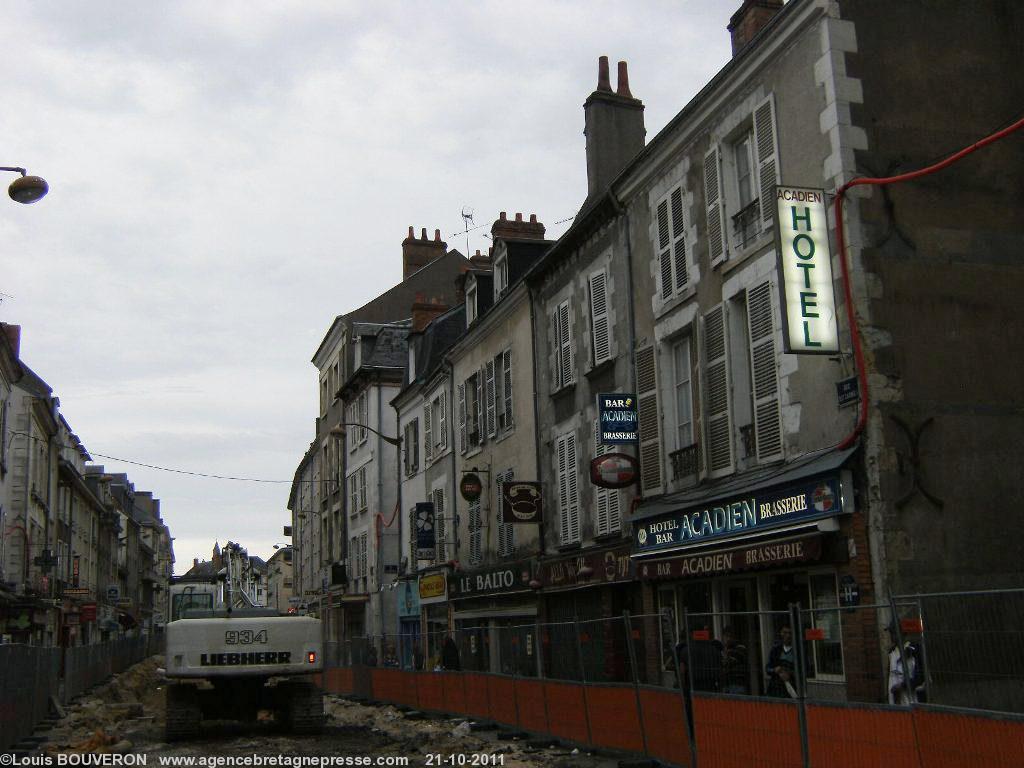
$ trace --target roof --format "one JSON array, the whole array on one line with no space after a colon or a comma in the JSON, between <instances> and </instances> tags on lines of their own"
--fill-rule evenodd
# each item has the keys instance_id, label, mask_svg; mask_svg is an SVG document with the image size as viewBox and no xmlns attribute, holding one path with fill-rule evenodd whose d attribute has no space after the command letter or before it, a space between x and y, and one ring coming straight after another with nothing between
<instances>
[{"instance_id":1,"label":"roof","mask_svg":"<svg viewBox=\"0 0 1024 768\"><path fill-rule=\"evenodd\" d=\"M465 303L459 303L454 307L437 316L421 331L411 333L409 343L415 345L415 370L408 372L407 383L391 402L395 402L409 390L418 384L429 379L443 364L445 353L466 333L465 312Z\"/></svg>"},{"instance_id":2,"label":"roof","mask_svg":"<svg viewBox=\"0 0 1024 768\"><path fill-rule=\"evenodd\" d=\"M214 577L218 574L213 561L202 561L188 570L182 577Z\"/></svg>"},{"instance_id":3,"label":"roof","mask_svg":"<svg viewBox=\"0 0 1024 768\"><path fill-rule=\"evenodd\" d=\"M781 486L835 470L841 467L860 446L855 446L841 451L831 448L807 455L795 461L784 465L765 468L737 476L731 476L723 481L705 484L678 493L665 495L639 504L629 519L636 522L693 508L706 506L712 501L741 493L746 494L777 486Z\"/></svg>"}]
</instances>

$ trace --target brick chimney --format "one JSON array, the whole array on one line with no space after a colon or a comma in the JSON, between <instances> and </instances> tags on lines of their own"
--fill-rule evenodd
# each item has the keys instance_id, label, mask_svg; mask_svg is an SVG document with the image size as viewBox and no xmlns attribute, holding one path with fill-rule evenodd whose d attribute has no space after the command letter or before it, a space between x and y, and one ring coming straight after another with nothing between
<instances>
[{"instance_id":1,"label":"brick chimney","mask_svg":"<svg viewBox=\"0 0 1024 768\"><path fill-rule=\"evenodd\" d=\"M12 349L15 359L20 358L20 333L21 329L19 325L15 325L3 324L3 330Z\"/></svg>"},{"instance_id":2,"label":"brick chimney","mask_svg":"<svg viewBox=\"0 0 1024 768\"><path fill-rule=\"evenodd\" d=\"M473 269L486 270L490 270L492 266L491 259L489 254L482 254L478 248L474 255L469 259Z\"/></svg>"},{"instance_id":3,"label":"brick chimney","mask_svg":"<svg viewBox=\"0 0 1024 768\"><path fill-rule=\"evenodd\" d=\"M613 93L610 83L608 57L600 56L597 88L587 99L584 105L588 188L588 198L602 192L625 166L645 145L645 131L643 115L644 104L632 96L629 87L626 61L618 62L617 90Z\"/></svg>"},{"instance_id":4,"label":"brick chimney","mask_svg":"<svg viewBox=\"0 0 1024 768\"><path fill-rule=\"evenodd\" d=\"M764 28L771 19L783 6L783 0L743 0L741 7L732 15L728 27L732 41L732 54L734 58L760 30Z\"/></svg>"},{"instance_id":5,"label":"brick chimney","mask_svg":"<svg viewBox=\"0 0 1024 768\"><path fill-rule=\"evenodd\" d=\"M193 568L198 567L199 562L198 558L194 558L193 563Z\"/></svg>"},{"instance_id":6,"label":"brick chimney","mask_svg":"<svg viewBox=\"0 0 1024 768\"><path fill-rule=\"evenodd\" d=\"M424 294L417 293L411 309L412 313L412 330L415 332L422 331L429 323L449 309L449 307L438 299L432 297L429 301L424 298Z\"/></svg>"},{"instance_id":7,"label":"brick chimney","mask_svg":"<svg viewBox=\"0 0 1024 768\"><path fill-rule=\"evenodd\" d=\"M491 229L491 235L493 239L504 238L543 240L545 232L545 226L537 220L536 214L530 214L528 221L524 220L522 213L516 213L514 220L509 220L505 211L501 211L498 219L493 222Z\"/></svg>"},{"instance_id":8,"label":"brick chimney","mask_svg":"<svg viewBox=\"0 0 1024 768\"><path fill-rule=\"evenodd\" d=\"M403 280L431 262L442 256L447 252L446 243L441 240L440 230L435 229L433 240L428 239L426 228L421 229L421 238L415 238L414 228L410 225L407 239L402 241L403 261Z\"/></svg>"}]
</instances>

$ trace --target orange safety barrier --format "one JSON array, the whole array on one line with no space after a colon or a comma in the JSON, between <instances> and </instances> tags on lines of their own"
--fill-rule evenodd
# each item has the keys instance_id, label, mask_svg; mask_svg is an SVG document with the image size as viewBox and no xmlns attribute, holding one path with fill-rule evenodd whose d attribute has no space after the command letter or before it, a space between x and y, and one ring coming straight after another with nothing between
<instances>
[{"instance_id":1,"label":"orange safety barrier","mask_svg":"<svg viewBox=\"0 0 1024 768\"><path fill-rule=\"evenodd\" d=\"M478 673L463 673L466 693L466 713L475 719L486 720L491 718L486 675Z\"/></svg>"},{"instance_id":2,"label":"orange safety barrier","mask_svg":"<svg viewBox=\"0 0 1024 768\"><path fill-rule=\"evenodd\" d=\"M591 743L604 747L639 752L643 752L643 737L636 702L636 690L631 686L611 686L588 684L584 690L591 731Z\"/></svg>"},{"instance_id":3,"label":"orange safety barrier","mask_svg":"<svg viewBox=\"0 0 1024 768\"><path fill-rule=\"evenodd\" d=\"M887 768L920 768L914 739L912 718L909 709L831 705L808 703L807 710L808 745L811 765L859 768L865 765L883 765Z\"/></svg>"},{"instance_id":4,"label":"orange safety barrier","mask_svg":"<svg viewBox=\"0 0 1024 768\"><path fill-rule=\"evenodd\" d=\"M641 722L645 733L648 753L651 757L676 765L690 765L691 755L684 703L679 691L654 688L641 688L639 692L641 709Z\"/></svg>"},{"instance_id":5,"label":"orange safety barrier","mask_svg":"<svg viewBox=\"0 0 1024 768\"><path fill-rule=\"evenodd\" d=\"M921 768L961 768L968 765L984 766L988 768L1018 768L1024 764L1024 718L999 718L938 711L918 708L914 710L913 715L921 757Z\"/></svg>"},{"instance_id":6,"label":"orange safety barrier","mask_svg":"<svg viewBox=\"0 0 1024 768\"><path fill-rule=\"evenodd\" d=\"M546 702L543 681L528 679L519 679L514 681L515 695L518 713L518 726L523 729L534 732L544 734L549 733Z\"/></svg>"},{"instance_id":7,"label":"orange safety barrier","mask_svg":"<svg viewBox=\"0 0 1024 768\"><path fill-rule=\"evenodd\" d=\"M518 721L515 698L515 692L512 678L494 675L487 675L487 681L491 718L495 721L507 725L516 726Z\"/></svg>"},{"instance_id":8,"label":"orange safety barrier","mask_svg":"<svg viewBox=\"0 0 1024 768\"><path fill-rule=\"evenodd\" d=\"M423 672L415 674L418 693L418 706L421 710L430 711L446 711L443 690L443 685L440 673Z\"/></svg>"},{"instance_id":9,"label":"orange safety barrier","mask_svg":"<svg viewBox=\"0 0 1024 768\"><path fill-rule=\"evenodd\" d=\"M551 735L571 741L584 744L589 743L589 732L583 692L583 688L578 684L565 682L547 681L543 682L547 704L549 731Z\"/></svg>"},{"instance_id":10,"label":"orange safety barrier","mask_svg":"<svg viewBox=\"0 0 1024 768\"><path fill-rule=\"evenodd\" d=\"M465 690L465 682L462 672L446 672L441 674L445 711L456 714L467 714Z\"/></svg>"},{"instance_id":11,"label":"orange safety barrier","mask_svg":"<svg viewBox=\"0 0 1024 768\"><path fill-rule=\"evenodd\" d=\"M749 768L753 766L771 766L775 768L802 768L803 762L796 703L734 698L724 699L695 693L692 698L693 714L699 764L703 768Z\"/></svg>"},{"instance_id":12,"label":"orange safety barrier","mask_svg":"<svg viewBox=\"0 0 1024 768\"><path fill-rule=\"evenodd\" d=\"M402 703L403 696L404 674L399 669L379 668L372 668L371 673L371 682L374 699Z\"/></svg>"}]
</instances>

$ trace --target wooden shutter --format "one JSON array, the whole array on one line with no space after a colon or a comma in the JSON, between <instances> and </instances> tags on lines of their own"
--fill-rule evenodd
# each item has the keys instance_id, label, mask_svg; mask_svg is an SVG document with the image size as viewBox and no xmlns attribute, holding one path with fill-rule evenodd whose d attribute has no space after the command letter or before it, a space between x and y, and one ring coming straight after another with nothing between
<instances>
[{"instance_id":1,"label":"wooden shutter","mask_svg":"<svg viewBox=\"0 0 1024 768\"><path fill-rule=\"evenodd\" d=\"M466 398L466 387L465 383L458 384L458 416L460 443L460 453L465 454L467 450L467 421Z\"/></svg>"},{"instance_id":2,"label":"wooden shutter","mask_svg":"<svg viewBox=\"0 0 1024 768\"><path fill-rule=\"evenodd\" d=\"M502 356L503 370L504 398L504 403L505 425L506 429L511 427L513 423L512 373L511 356L511 349L504 351Z\"/></svg>"},{"instance_id":3,"label":"wooden shutter","mask_svg":"<svg viewBox=\"0 0 1024 768\"><path fill-rule=\"evenodd\" d=\"M447 449L447 413L446 390L442 389L439 394L438 409L439 407L439 435L437 435L440 453Z\"/></svg>"},{"instance_id":4,"label":"wooden shutter","mask_svg":"<svg viewBox=\"0 0 1024 768\"><path fill-rule=\"evenodd\" d=\"M620 527L620 491L594 486L595 494L595 536L602 536L618 531ZM615 451L615 446L601 444L600 437L600 419L595 421L595 447L594 456L597 457Z\"/></svg>"},{"instance_id":5,"label":"wooden shutter","mask_svg":"<svg viewBox=\"0 0 1024 768\"><path fill-rule=\"evenodd\" d=\"M430 462L433 455L432 415L432 406L429 402L424 405L424 429L425 445L424 449L426 462Z\"/></svg>"},{"instance_id":6,"label":"wooden shutter","mask_svg":"<svg viewBox=\"0 0 1024 768\"><path fill-rule=\"evenodd\" d=\"M644 495L661 493L663 488L660 424L661 424L658 401L656 362L655 347L649 346L636 351L636 372L641 488Z\"/></svg>"},{"instance_id":7,"label":"wooden shutter","mask_svg":"<svg viewBox=\"0 0 1024 768\"><path fill-rule=\"evenodd\" d=\"M560 539L562 544L573 543L579 540L578 479L576 475L576 444L574 432L556 438L556 460L559 483Z\"/></svg>"},{"instance_id":8,"label":"wooden shutter","mask_svg":"<svg viewBox=\"0 0 1024 768\"><path fill-rule=\"evenodd\" d=\"M759 462L780 458L783 453L777 362L774 329L773 289L770 281L766 281L747 292L747 309L750 350L756 453Z\"/></svg>"},{"instance_id":9,"label":"wooden shutter","mask_svg":"<svg viewBox=\"0 0 1024 768\"><path fill-rule=\"evenodd\" d=\"M772 198L773 187L778 183L778 155L777 136L775 128L775 117L774 98L771 94L760 103L754 111L753 120L760 202L760 215L763 227L772 226L775 202Z\"/></svg>"},{"instance_id":10,"label":"wooden shutter","mask_svg":"<svg viewBox=\"0 0 1024 768\"><path fill-rule=\"evenodd\" d=\"M725 231L724 214L720 178L720 151L717 144L705 155L704 164L704 186L708 228L709 256L712 266L725 258Z\"/></svg>"},{"instance_id":11,"label":"wooden shutter","mask_svg":"<svg viewBox=\"0 0 1024 768\"><path fill-rule=\"evenodd\" d=\"M674 286L675 291L682 290L688 283L688 272L686 248L686 233L682 187L677 187L671 194L671 207L672 229Z\"/></svg>"},{"instance_id":12,"label":"wooden shutter","mask_svg":"<svg viewBox=\"0 0 1024 768\"><path fill-rule=\"evenodd\" d=\"M715 477L731 473L734 469L734 458L730 401L731 385L728 361L728 351L725 303L718 305L704 316L703 335L705 370L705 411L707 422L707 451L709 476Z\"/></svg>"},{"instance_id":13,"label":"wooden shutter","mask_svg":"<svg viewBox=\"0 0 1024 768\"><path fill-rule=\"evenodd\" d=\"M514 477L514 472L511 468L502 473L498 474L496 483L497 489L498 508L495 517L497 524L497 531L498 539L497 543L499 555L505 557L512 555L514 551L514 524L501 522L501 504L503 484L512 481Z\"/></svg>"},{"instance_id":14,"label":"wooden shutter","mask_svg":"<svg viewBox=\"0 0 1024 768\"><path fill-rule=\"evenodd\" d=\"M611 358L610 332L607 295L607 280L606 273L603 269L590 275L589 281L591 305L592 331L594 366Z\"/></svg>"},{"instance_id":15,"label":"wooden shutter","mask_svg":"<svg viewBox=\"0 0 1024 768\"><path fill-rule=\"evenodd\" d=\"M359 484L360 498L359 497L360 506L359 507L360 511L367 509L368 505L367 500L367 491L366 476L367 468L365 465L359 469Z\"/></svg>"},{"instance_id":16,"label":"wooden shutter","mask_svg":"<svg viewBox=\"0 0 1024 768\"><path fill-rule=\"evenodd\" d=\"M665 300L672 295L673 289L671 247L671 224L669 219L668 198L666 197L657 205L657 216L658 236L657 251L659 255L659 260L661 283L661 295Z\"/></svg>"},{"instance_id":17,"label":"wooden shutter","mask_svg":"<svg viewBox=\"0 0 1024 768\"><path fill-rule=\"evenodd\" d=\"M485 372L482 367L476 374L476 401L474 411L474 417L475 429L477 436L476 445L482 445L484 441L484 435L486 430L485 417L485 398L484 388Z\"/></svg>"},{"instance_id":18,"label":"wooden shutter","mask_svg":"<svg viewBox=\"0 0 1024 768\"><path fill-rule=\"evenodd\" d=\"M552 335L554 355L554 363L552 379L552 391L557 391L562 386L561 375L561 340L559 324L559 312L557 308L552 314Z\"/></svg>"},{"instance_id":19,"label":"wooden shutter","mask_svg":"<svg viewBox=\"0 0 1024 768\"><path fill-rule=\"evenodd\" d=\"M485 364L485 387L486 429L487 435L493 438L496 434L496 396L495 373L495 366L494 361L489 359Z\"/></svg>"},{"instance_id":20,"label":"wooden shutter","mask_svg":"<svg viewBox=\"0 0 1024 768\"><path fill-rule=\"evenodd\" d=\"M569 534L571 542L579 542L580 536L579 503L577 461L577 449L575 433L569 433L566 437L566 455L568 474L568 488L570 516L569 521Z\"/></svg>"},{"instance_id":21,"label":"wooden shutter","mask_svg":"<svg viewBox=\"0 0 1024 768\"><path fill-rule=\"evenodd\" d=\"M441 488L433 490L435 540L437 561L442 562L446 560L446 552L445 547L447 535L444 505L444 492Z\"/></svg>"},{"instance_id":22,"label":"wooden shutter","mask_svg":"<svg viewBox=\"0 0 1024 768\"><path fill-rule=\"evenodd\" d=\"M566 386L574 381L574 364L571 341L571 317L570 304L567 300L558 306L557 326L559 335L560 381L560 386Z\"/></svg>"},{"instance_id":23,"label":"wooden shutter","mask_svg":"<svg viewBox=\"0 0 1024 768\"><path fill-rule=\"evenodd\" d=\"M470 562L473 566L482 563L482 528L481 503L479 498L469 503L469 523L470 545Z\"/></svg>"}]
</instances>

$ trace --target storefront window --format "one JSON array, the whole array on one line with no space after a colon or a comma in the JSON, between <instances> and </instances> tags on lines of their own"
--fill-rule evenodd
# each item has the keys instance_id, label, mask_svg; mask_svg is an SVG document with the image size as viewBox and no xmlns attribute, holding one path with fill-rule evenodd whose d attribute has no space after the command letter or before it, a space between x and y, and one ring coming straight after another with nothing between
<instances>
[{"instance_id":1,"label":"storefront window","mask_svg":"<svg viewBox=\"0 0 1024 768\"><path fill-rule=\"evenodd\" d=\"M812 626L824 629L824 639L812 642L813 653L808 655L809 666L812 659L814 669L817 675L843 676L843 667L841 633L838 606L836 582L834 572L810 575L811 606L814 610L811 615Z\"/></svg>"}]
</instances>

